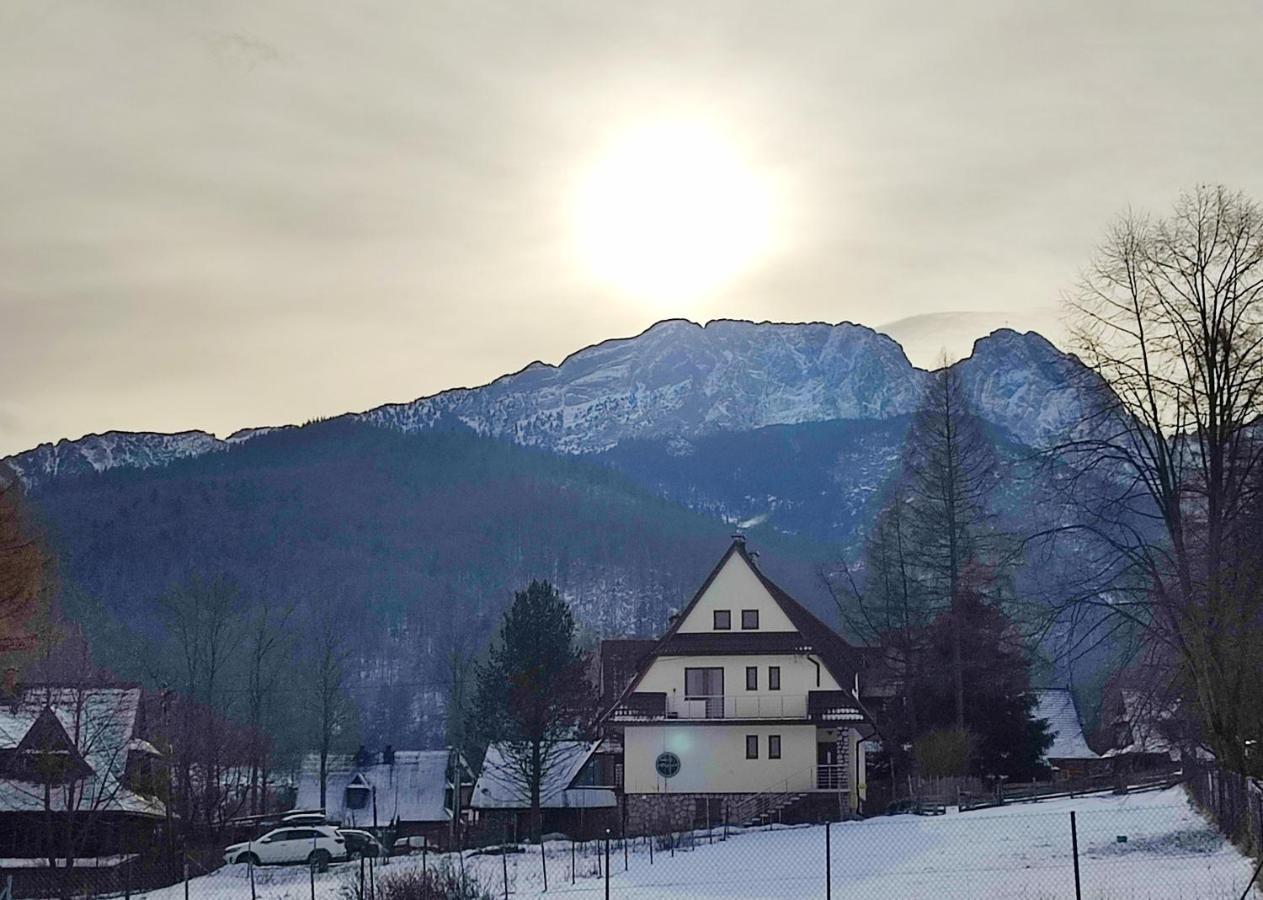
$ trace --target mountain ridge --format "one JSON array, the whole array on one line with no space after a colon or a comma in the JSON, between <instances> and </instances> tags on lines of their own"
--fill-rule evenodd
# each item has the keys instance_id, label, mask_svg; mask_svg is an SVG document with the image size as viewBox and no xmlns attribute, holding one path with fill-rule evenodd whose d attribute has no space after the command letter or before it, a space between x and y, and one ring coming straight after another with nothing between
<instances>
[{"instance_id":1,"label":"mountain ridge","mask_svg":"<svg viewBox=\"0 0 1263 900\"><path fill-rule=\"evenodd\" d=\"M609 338L575 351L555 365L538 360L477 387L455 387L409 401L386 404L340 415L408 433L437 428L467 428L476 433L564 453L602 453L626 439L663 435L698 436L719 431L745 431L770 425L845 419L883 419L911 412L928 371L912 364L898 342L874 328L848 321L794 323L720 318L701 323L677 318L660 320L634 336ZM958 362L985 417L1002 419L996 423L1039 445L1066 426L1074 414L1073 368L1079 363L1037 332L1001 328L976 339L970 356ZM31 489L49 480L118 468L148 468L211 452L221 452L260 435L295 425L242 428L223 439L199 429L175 433L112 431L46 443L3 459ZM1046 371L1042 402L1022 380L1025 373L997 371L1007 364Z\"/></svg>"}]
</instances>

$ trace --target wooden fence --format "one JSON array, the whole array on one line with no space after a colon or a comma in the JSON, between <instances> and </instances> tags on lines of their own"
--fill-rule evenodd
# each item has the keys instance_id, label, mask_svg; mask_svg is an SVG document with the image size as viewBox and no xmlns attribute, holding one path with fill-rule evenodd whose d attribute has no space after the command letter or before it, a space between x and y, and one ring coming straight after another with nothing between
<instances>
[{"instance_id":1,"label":"wooden fence","mask_svg":"<svg viewBox=\"0 0 1263 900\"><path fill-rule=\"evenodd\" d=\"M1197 805L1214 821L1221 832L1247 853L1263 857L1263 788L1257 780L1207 764L1186 765L1188 791Z\"/></svg>"}]
</instances>

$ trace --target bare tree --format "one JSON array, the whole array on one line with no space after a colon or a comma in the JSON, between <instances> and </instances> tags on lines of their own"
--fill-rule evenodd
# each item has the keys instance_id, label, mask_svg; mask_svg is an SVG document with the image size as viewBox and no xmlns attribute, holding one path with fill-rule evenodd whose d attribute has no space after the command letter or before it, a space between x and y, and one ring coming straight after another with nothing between
<instances>
[{"instance_id":1,"label":"bare tree","mask_svg":"<svg viewBox=\"0 0 1263 900\"><path fill-rule=\"evenodd\" d=\"M266 813L269 766L269 728L271 708L289 647L286 626L293 612L292 606L277 612L266 600L253 612L248 623L245 645L246 661L246 697L248 706L249 806L251 814Z\"/></svg>"},{"instance_id":2,"label":"bare tree","mask_svg":"<svg viewBox=\"0 0 1263 900\"><path fill-rule=\"evenodd\" d=\"M346 693L350 672L351 655L342 624L330 611L326 611L315 623L313 641L311 648L314 659L310 698L311 710L317 724L316 739L319 761L320 805L322 809L326 808L326 798L328 759L335 746L343 736L350 721L351 709Z\"/></svg>"},{"instance_id":3,"label":"bare tree","mask_svg":"<svg viewBox=\"0 0 1263 900\"><path fill-rule=\"evenodd\" d=\"M230 711L229 673L239 651L242 628L237 611L241 605L240 592L226 580L219 578L208 580L196 579L163 597L160 604L176 654L176 683L180 697L178 730L173 737L177 782L183 828L192 828L199 822L212 834L222 825L224 814L225 719Z\"/></svg>"},{"instance_id":4,"label":"bare tree","mask_svg":"<svg viewBox=\"0 0 1263 900\"><path fill-rule=\"evenodd\" d=\"M1260 580L1256 565L1242 554L1256 521L1261 483L1258 421L1263 380L1263 214L1255 203L1222 187L1200 187L1180 197L1170 215L1162 220L1129 213L1114 224L1068 304L1073 317L1074 348L1093 373L1084 386L1091 403L1089 420L1057 453L1081 474L1073 484L1079 521L1058 531L1093 545L1088 555L1102 584L1078 592L1077 603L1091 605L1104 622L1119 619L1170 651L1201 710L1209 742L1221 760L1237 769L1246 765L1243 717L1256 698L1246 693L1259 683Z\"/></svg>"}]
</instances>

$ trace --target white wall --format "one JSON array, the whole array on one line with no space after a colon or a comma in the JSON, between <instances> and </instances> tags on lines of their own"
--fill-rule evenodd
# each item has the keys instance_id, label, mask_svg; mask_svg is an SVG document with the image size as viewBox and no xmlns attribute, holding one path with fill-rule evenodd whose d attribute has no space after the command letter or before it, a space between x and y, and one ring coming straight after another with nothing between
<instances>
[{"instance_id":1,"label":"white wall","mask_svg":"<svg viewBox=\"0 0 1263 900\"><path fill-rule=\"evenodd\" d=\"M625 792L632 793L757 793L782 790L805 791L813 789L816 758L816 727L812 725L769 725L750 723L729 725L681 724L627 727L624 736L624 764ZM656 774L655 764L658 755L666 750L675 753L681 760L680 773L666 780ZM767 759L768 737L771 733L781 735L782 759ZM746 735L759 736L759 759L746 760Z\"/></svg>"},{"instance_id":2,"label":"white wall","mask_svg":"<svg viewBox=\"0 0 1263 900\"><path fill-rule=\"evenodd\" d=\"M797 630L750 568L740 556L734 553L720 571L677 630L684 633L713 632L713 610L718 609L731 610L732 632L741 632L741 610L746 609L759 609L759 632L792 632Z\"/></svg>"},{"instance_id":3,"label":"white wall","mask_svg":"<svg viewBox=\"0 0 1263 900\"><path fill-rule=\"evenodd\" d=\"M681 718L704 718L703 703L685 703L685 669L696 667L722 667L724 671L724 692L727 699L725 712L728 717L806 717L806 696L809 691L842 689L820 661L804 655L782 654L673 657L657 657L635 689L639 692L661 692L667 694L667 712L677 712ZM750 665L758 668L758 687L756 691L746 691L746 669ZM772 666L780 666L780 691L768 690L769 670Z\"/></svg>"}]
</instances>

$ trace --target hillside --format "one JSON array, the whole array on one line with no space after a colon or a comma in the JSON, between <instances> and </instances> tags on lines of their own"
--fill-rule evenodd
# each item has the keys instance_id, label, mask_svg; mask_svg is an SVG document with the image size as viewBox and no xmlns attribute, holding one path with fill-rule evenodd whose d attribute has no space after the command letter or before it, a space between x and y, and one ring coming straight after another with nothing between
<instances>
[{"instance_id":1,"label":"hillside","mask_svg":"<svg viewBox=\"0 0 1263 900\"><path fill-rule=\"evenodd\" d=\"M332 607L351 627L359 662L356 692L371 735L397 743L437 740L450 650L482 648L513 591L533 578L551 578L571 601L588 634L652 634L664 625L669 608L684 603L726 544L729 527L653 496L607 468L465 433L399 434L343 418L266 435L227 450L149 470L126 470L55 481L38 494L39 514L59 560L67 611L85 622L103 660L122 674L157 683L160 652L136 654L135 647L162 644L157 598L193 577L225 575L241 587L247 600L296 606L298 628L322 607ZM770 537L763 542L769 565L810 599L814 588L811 545Z\"/></svg>"}]
</instances>

